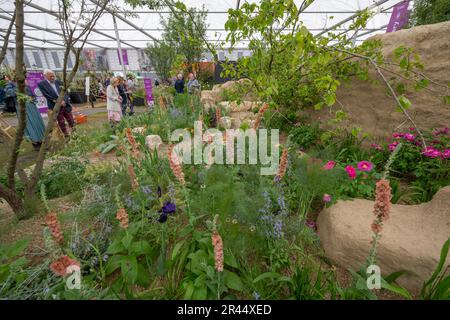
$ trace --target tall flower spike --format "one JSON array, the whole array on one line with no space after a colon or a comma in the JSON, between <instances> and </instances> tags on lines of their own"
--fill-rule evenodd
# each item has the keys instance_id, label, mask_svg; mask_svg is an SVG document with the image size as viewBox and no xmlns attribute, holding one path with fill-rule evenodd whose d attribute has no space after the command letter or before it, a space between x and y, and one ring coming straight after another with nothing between
<instances>
[{"instance_id":1,"label":"tall flower spike","mask_svg":"<svg viewBox=\"0 0 450 320\"><path fill-rule=\"evenodd\" d=\"M284 176L286 172L288 161L288 152L287 148L284 148L282 154L280 161L278 172L275 178L275 180L280 181Z\"/></svg>"},{"instance_id":2,"label":"tall flower spike","mask_svg":"<svg viewBox=\"0 0 450 320\"><path fill-rule=\"evenodd\" d=\"M137 161L139 158L140 154L139 149L139 145L136 141L132 133L132 129L131 128L127 128L126 131L126 135L129 142L132 148L132 155Z\"/></svg>"},{"instance_id":3,"label":"tall flower spike","mask_svg":"<svg viewBox=\"0 0 450 320\"><path fill-rule=\"evenodd\" d=\"M376 192L374 208L375 221L372 225L372 229L374 233L380 233L381 229L382 222L388 220L389 216L391 204L391 188L388 181L384 179L380 179L376 184Z\"/></svg>"},{"instance_id":4,"label":"tall flower spike","mask_svg":"<svg viewBox=\"0 0 450 320\"><path fill-rule=\"evenodd\" d=\"M135 174L134 168L132 164L129 164L128 167L128 171L132 184L132 188L134 191L138 189L139 185Z\"/></svg>"},{"instance_id":5,"label":"tall flower spike","mask_svg":"<svg viewBox=\"0 0 450 320\"><path fill-rule=\"evenodd\" d=\"M224 265L223 246L222 238L216 230L215 229L212 233L211 240L212 238L212 244L214 248L215 266L216 270L219 272L223 272Z\"/></svg>"},{"instance_id":6,"label":"tall flower spike","mask_svg":"<svg viewBox=\"0 0 450 320\"><path fill-rule=\"evenodd\" d=\"M181 185L185 185L184 172L183 174L182 167L180 161L173 151L175 145L171 145L169 148L168 154L169 164L171 169Z\"/></svg>"},{"instance_id":7,"label":"tall flower spike","mask_svg":"<svg viewBox=\"0 0 450 320\"><path fill-rule=\"evenodd\" d=\"M267 110L269 106L268 105L266 102L261 108L258 113L255 121L253 127L254 130L258 129L262 120L264 114Z\"/></svg>"},{"instance_id":8,"label":"tall flower spike","mask_svg":"<svg viewBox=\"0 0 450 320\"><path fill-rule=\"evenodd\" d=\"M217 126L220 124L220 119L222 118L221 111L220 107L216 107L215 113Z\"/></svg>"},{"instance_id":9,"label":"tall flower spike","mask_svg":"<svg viewBox=\"0 0 450 320\"><path fill-rule=\"evenodd\" d=\"M58 221L56 213L49 213L45 218L45 222L51 231L53 237L56 242L60 244L63 242L64 238L59 221Z\"/></svg>"},{"instance_id":10,"label":"tall flower spike","mask_svg":"<svg viewBox=\"0 0 450 320\"><path fill-rule=\"evenodd\" d=\"M124 208L120 208L117 213L116 216L116 217L119 221L120 225L123 229L127 229L129 224L129 218L127 213L125 209Z\"/></svg>"}]
</instances>

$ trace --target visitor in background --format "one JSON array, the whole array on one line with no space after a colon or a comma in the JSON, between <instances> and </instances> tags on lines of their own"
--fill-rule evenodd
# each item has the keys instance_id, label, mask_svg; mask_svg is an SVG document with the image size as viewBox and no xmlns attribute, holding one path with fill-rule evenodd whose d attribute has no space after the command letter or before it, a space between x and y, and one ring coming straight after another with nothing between
<instances>
[{"instance_id":1,"label":"visitor in background","mask_svg":"<svg viewBox=\"0 0 450 320\"><path fill-rule=\"evenodd\" d=\"M126 89L123 78L119 76L118 78L117 76L118 82L117 88L120 96L122 98L121 103L122 111L122 115L126 115L127 105L127 96Z\"/></svg>"},{"instance_id":2,"label":"visitor in background","mask_svg":"<svg viewBox=\"0 0 450 320\"><path fill-rule=\"evenodd\" d=\"M46 69L44 73L45 80L40 81L38 85L40 90L46 99L49 110L53 110L60 93L61 87L63 84L61 81L56 79L56 75L52 70ZM57 120L58 124L66 139L70 137L65 122L67 122L73 132L75 124L72 112L72 107L68 93L66 92L64 98L61 102L61 107L57 116Z\"/></svg>"},{"instance_id":3,"label":"visitor in background","mask_svg":"<svg viewBox=\"0 0 450 320\"><path fill-rule=\"evenodd\" d=\"M5 75L4 80L5 78L6 84L4 89L5 91L5 96L4 100L5 104L5 111L13 113L17 111L16 104L17 106L17 87L12 78L10 75Z\"/></svg>"},{"instance_id":4,"label":"visitor in background","mask_svg":"<svg viewBox=\"0 0 450 320\"><path fill-rule=\"evenodd\" d=\"M103 84L101 79L98 79L97 88L98 92L98 96L102 99L104 99L105 95L105 92Z\"/></svg>"},{"instance_id":5,"label":"visitor in background","mask_svg":"<svg viewBox=\"0 0 450 320\"><path fill-rule=\"evenodd\" d=\"M128 77L128 79L126 83L126 87L127 91L126 92L127 94L128 104L130 108L129 116L130 114L130 116L134 114L133 94L135 90L135 86L134 79L133 75L129 74Z\"/></svg>"},{"instance_id":6,"label":"visitor in background","mask_svg":"<svg viewBox=\"0 0 450 320\"><path fill-rule=\"evenodd\" d=\"M114 125L121 121L122 113L122 97L121 97L118 89L120 81L119 78L113 77L110 81L110 85L106 88L107 105L108 119L112 125Z\"/></svg>"},{"instance_id":7,"label":"visitor in background","mask_svg":"<svg viewBox=\"0 0 450 320\"><path fill-rule=\"evenodd\" d=\"M184 82L182 74L178 74L177 79L175 82L174 86L177 93L179 94L183 94L184 92Z\"/></svg>"},{"instance_id":8,"label":"visitor in background","mask_svg":"<svg viewBox=\"0 0 450 320\"><path fill-rule=\"evenodd\" d=\"M42 144L44 138L45 126L41 115L36 105L36 98L34 94L28 85L27 81L24 83L26 84L25 91L27 95L32 98L25 102L26 110L26 125L24 134L31 142L34 148L34 150L38 151ZM17 116L20 122L20 114L21 113L17 112Z\"/></svg>"},{"instance_id":9,"label":"visitor in background","mask_svg":"<svg viewBox=\"0 0 450 320\"><path fill-rule=\"evenodd\" d=\"M191 94L195 94L199 92L200 90L200 85L197 79L195 79L195 77L193 73L190 73L189 76L189 80L187 84L188 93Z\"/></svg>"},{"instance_id":10,"label":"visitor in background","mask_svg":"<svg viewBox=\"0 0 450 320\"><path fill-rule=\"evenodd\" d=\"M154 83L155 87L159 86L160 83L159 82L156 78Z\"/></svg>"}]
</instances>

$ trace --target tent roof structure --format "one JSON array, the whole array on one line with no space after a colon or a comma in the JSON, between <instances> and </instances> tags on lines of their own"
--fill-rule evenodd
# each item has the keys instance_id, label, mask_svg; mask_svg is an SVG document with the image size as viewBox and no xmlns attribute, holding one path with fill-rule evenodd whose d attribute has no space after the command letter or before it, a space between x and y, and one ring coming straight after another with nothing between
<instances>
[{"instance_id":1,"label":"tent roof structure","mask_svg":"<svg viewBox=\"0 0 450 320\"><path fill-rule=\"evenodd\" d=\"M153 10L143 7L133 9L122 0L115 0L116 11L109 10L100 18L91 34L85 47L100 48L117 48L115 32L112 14L116 16L120 40L122 48L145 48L147 44L161 39L163 30L162 31L161 19L169 13L168 9ZM325 33L331 27L336 26L336 32L346 32L356 12L369 7L377 14L370 19L366 28L357 34L357 41L361 41L377 33L384 33L390 18L393 6L404 0L315 0L300 17L303 22L313 34L319 35ZM64 46L60 31L60 27L56 18L58 14L58 0L34 0L28 1L24 9L25 13L25 45L31 48L60 48ZM227 19L227 9L235 8L245 2L259 2L255 0L183 0L187 6L207 11L207 38L209 42L218 44L226 40L226 33L224 26ZM0 36L6 32L14 9L14 0L0 0ZM237 46L245 48L248 44L244 41ZM14 39L11 38L10 48L14 47ZM87 0L94 6L97 0ZM300 6L301 0L294 1ZM133 15L126 14L133 11Z\"/></svg>"}]
</instances>

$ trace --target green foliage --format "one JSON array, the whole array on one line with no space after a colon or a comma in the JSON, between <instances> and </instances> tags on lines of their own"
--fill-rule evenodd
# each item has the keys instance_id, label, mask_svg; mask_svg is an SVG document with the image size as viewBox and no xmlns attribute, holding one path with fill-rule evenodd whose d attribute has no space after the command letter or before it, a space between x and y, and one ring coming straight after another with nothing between
<instances>
[{"instance_id":1,"label":"green foliage","mask_svg":"<svg viewBox=\"0 0 450 320\"><path fill-rule=\"evenodd\" d=\"M450 237L444 244L441 250L440 259L436 269L428 281L425 282L421 291L420 295L421 299L428 300L450 300L450 274L448 274L449 266L446 262L450 246Z\"/></svg>"},{"instance_id":2,"label":"green foliage","mask_svg":"<svg viewBox=\"0 0 450 320\"><path fill-rule=\"evenodd\" d=\"M68 195L83 188L86 182L83 178L86 168L86 162L78 159L77 157L64 158L62 158L53 160L52 164L44 169L39 181L39 185L44 185L47 195L50 199Z\"/></svg>"},{"instance_id":3,"label":"green foliage","mask_svg":"<svg viewBox=\"0 0 450 320\"><path fill-rule=\"evenodd\" d=\"M413 11L411 16L410 25L415 26L438 23L450 20L450 0L415 0L414 2Z\"/></svg>"},{"instance_id":4,"label":"green foliage","mask_svg":"<svg viewBox=\"0 0 450 320\"><path fill-rule=\"evenodd\" d=\"M206 10L203 6L199 11L194 8L179 10L173 10L169 16L161 21L164 30L163 37L165 43L171 47L165 52L172 51L168 54L176 54L184 57L189 72L191 72L194 64L199 62L205 49L204 39L206 39L206 31L207 27L206 22ZM171 67L174 61L171 61Z\"/></svg>"},{"instance_id":5,"label":"green foliage","mask_svg":"<svg viewBox=\"0 0 450 320\"><path fill-rule=\"evenodd\" d=\"M320 141L320 137L323 131L317 125L303 124L298 125L300 126L295 127L290 130L289 134L291 141L303 149L308 149L312 147L317 145Z\"/></svg>"},{"instance_id":6,"label":"green foliage","mask_svg":"<svg viewBox=\"0 0 450 320\"><path fill-rule=\"evenodd\" d=\"M163 81L167 81L171 77L172 67L176 60L177 56L172 43L162 40L148 45L146 49L146 53L150 60L152 66L155 70L157 74Z\"/></svg>"}]
</instances>

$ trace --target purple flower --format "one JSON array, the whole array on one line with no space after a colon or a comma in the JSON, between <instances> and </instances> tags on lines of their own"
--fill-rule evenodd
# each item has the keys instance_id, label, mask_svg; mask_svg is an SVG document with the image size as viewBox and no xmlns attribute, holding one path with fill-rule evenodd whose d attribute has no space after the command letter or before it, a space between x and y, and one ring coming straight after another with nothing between
<instances>
[{"instance_id":1,"label":"purple flower","mask_svg":"<svg viewBox=\"0 0 450 320\"><path fill-rule=\"evenodd\" d=\"M388 146L388 147L391 152L395 150L398 144L398 142L396 141L392 143Z\"/></svg>"},{"instance_id":2,"label":"purple flower","mask_svg":"<svg viewBox=\"0 0 450 320\"><path fill-rule=\"evenodd\" d=\"M324 194L323 199L324 202L327 203L331 202L331 196L328 194Z\"/></svg>"},{"instance_id":3,"label":"purple flower","mask_svg":"<svg viewBox=\"0 0 450 320\"><path fill-rule=\"evenodd\" d=\"M150 186L142 186L141 189L144 194L148 195L150 194L152 190L151 190Z\"/></svg>"},{"instance_id":4,"label":"purple flower","mask_svg":"<svg viewBox=\"0 0 450 320\"><path fill-rule=\"evenodd\" d=\"M445 159L450 158L450 149L447 149L442 152L442 157Z\"/></svg>"},{"instance_id":5,"label":"purple flower","mask_svg":"<svg viewBox=\"0 0 450 320\"><path fill-rule=\"evenodd\" d=\"M161 209L164 214L171 214L175 213L176 209L176 205L174 203L170 202L166 202L166 203Z\"/></svg>"},{"instance_id":6,"label":"purple flower","mask_svg":"<svg viewBox=\"0 0 450 320\"><path fill-rule=\"evenodd\" d=\"M160 186L158 186L157 191L158 198L160 198L162 195L162 190Z\"/></svg>"},{"instance_id":7,"label":"purple flower","mask_svg":"<svg viewBox=\"0 0 450 320\"><path fill-rule=\"evenodd\" d=\"M369 161L360 161L357 165L357 167L360 171L369 172L373 169L373 164Z\"/></svg>"},{"instance_id":8,"label":"purple flower","mask_svg":"<svg viewBox=\"0 0 450 320\"><path fill-rule=\"evenodd\" d=\"M162 213L159 218L158 221L161 223L165 223L167 221L167 217L168 217L166 213Z\"/></svg>"},{"instance_id":9,"label":"purple flower","mask_svg":"<svg viewBox=\"0 0 450 320\"><path fill-rule=\"evenodd\" d=\"M436 158L440 156L441 156L441 152L438 150L432 147L427 147L422 153L424 156L432 158Z\"/></svg>"},{"instance_id":10,"label":"purple flower","mask_svg":"<svg viewBox=\"0 0 450 320\"><path fill-rule=\"evenodd\" d=\"M305 223L306 226L314 230L316 230L316 224L315 222L311 220L307 220Z\"/></svg>"},{"instance_id":11,"label":"purple flower","mask_svg":"<svg viewBox=\"0 0 450 320\"><path fill-rule=\"evenodd\" d=\"M415 140L415 136L413 134L407 133L403 136L404 140L405 138L406 140L411 142Z\"/></svg>"}]
</instances>

